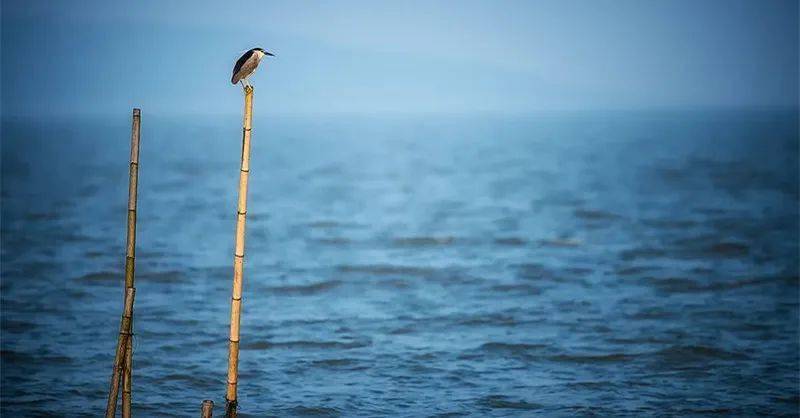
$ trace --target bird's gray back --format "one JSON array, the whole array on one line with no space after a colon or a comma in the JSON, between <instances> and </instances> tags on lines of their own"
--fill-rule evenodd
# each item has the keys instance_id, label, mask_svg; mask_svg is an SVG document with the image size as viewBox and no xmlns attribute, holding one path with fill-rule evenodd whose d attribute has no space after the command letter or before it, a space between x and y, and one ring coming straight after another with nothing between
<instances>
[{"instance_id":1,"label":"bird's gray back","mask_svg":"<svg viewBox=\"0 0 800 418\"><path fill-rule=\"evenodd\" d=\"M252 73L258 65L259 62L257 54L254 54L252 50L247 53L239 60L234 68L232 79L232 84L235 84ZM248 54L249 54L249 57L245 58Z\"/></svg>"}]
</instances>

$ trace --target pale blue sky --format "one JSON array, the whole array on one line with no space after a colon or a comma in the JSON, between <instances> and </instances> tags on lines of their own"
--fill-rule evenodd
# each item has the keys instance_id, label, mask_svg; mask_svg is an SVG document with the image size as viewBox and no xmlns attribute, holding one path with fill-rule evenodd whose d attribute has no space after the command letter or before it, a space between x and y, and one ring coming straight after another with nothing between
<instances>
[{"instance_id":1,"label":"pale blue sky","mask_svg":"<svg viewBox=\"0 0 800 418\"><path fill-rule=\"evenodd\" d=\"M472 1L190 2L145 0L135 3L95 1L2 1L2 110L5 115L128 113L132 106L141 106L154 115L239 113L240 89L229 84L231 67L242 51L258 45L278 54L252 78L261 108L274 113L397 112L521 112L556 109L605 109L726 106L797 106L798 96L798 6L796 1L766 0L643 1L637 0L567 1Z\"/></svg>"}]
</instances>

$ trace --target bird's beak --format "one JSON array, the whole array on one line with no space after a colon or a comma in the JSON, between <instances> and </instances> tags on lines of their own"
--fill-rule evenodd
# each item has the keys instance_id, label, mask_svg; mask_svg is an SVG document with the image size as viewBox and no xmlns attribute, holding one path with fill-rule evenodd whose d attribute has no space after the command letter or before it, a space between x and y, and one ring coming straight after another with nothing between
<instances>
[{"instance_id":1,"label":"bird's beak","mask_svg":"<svg viewBox=\"0 0 800 418\"><path fill-rule=\"evenodd\" d=\"M272 56L273 56L275 55L269 52L264 51L265 55Z\"/></svg>"}]
</instances>

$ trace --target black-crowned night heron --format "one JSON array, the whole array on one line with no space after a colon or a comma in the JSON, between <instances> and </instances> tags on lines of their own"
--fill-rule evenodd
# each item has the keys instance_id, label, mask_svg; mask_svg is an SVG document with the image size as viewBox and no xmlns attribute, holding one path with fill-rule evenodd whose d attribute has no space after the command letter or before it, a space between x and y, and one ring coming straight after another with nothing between
<instances>
[{"instance_id":1,"label":"black-crowned night heron","mask_svg":"<svg viewBox=\"0 0 800 418\"><path fill-rule=\"evenodd\" d=\"M256 69L261 59L268 55L271 56L275 56L261 48L253 48L243 54L237 61L234 67L231 82L235 85L241 81L243 88L250 86L248 78Z\"/></svg>"}]
</instances>

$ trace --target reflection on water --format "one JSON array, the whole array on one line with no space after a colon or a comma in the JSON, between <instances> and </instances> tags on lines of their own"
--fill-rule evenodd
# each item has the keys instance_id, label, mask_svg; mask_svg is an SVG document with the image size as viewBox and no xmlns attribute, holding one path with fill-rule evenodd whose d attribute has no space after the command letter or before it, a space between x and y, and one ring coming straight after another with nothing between
<instances>
[{"instance_id":1,"label":"reflection on water","mask_svg":"<svg viewBox=\"0 0 800 418\"><path fill-rule=\"evenodd\" d=\"M527 117L264 119L255 120L247 238L240 387L243 415L359 415L438 416L579 415L797 414L798 408L798 120L794 112L761 112L545 114ZM127 186L128 121L86 121L40 125L8 120L2 134L2 411L5 416L60 414L95 416L103 409L121 307ZM239 118L164 120L144 114L140 180L134 398L137 415L196 415L202 398L222 402L227 356L227 334L239 150Z\"/></svg>"}]
</instances>

